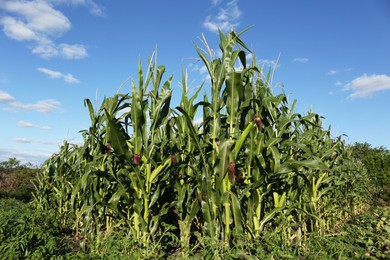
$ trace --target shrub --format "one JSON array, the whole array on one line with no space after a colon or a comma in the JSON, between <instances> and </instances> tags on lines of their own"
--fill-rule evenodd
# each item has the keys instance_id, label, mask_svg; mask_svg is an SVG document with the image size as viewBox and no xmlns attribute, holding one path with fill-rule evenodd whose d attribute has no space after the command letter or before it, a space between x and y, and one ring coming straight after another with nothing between
<instances>
[{"instance_id":1,"label":"shrub","mask_svg":"<svg viewBox=\"0 0 390 260\"><path fill-rule=\"evenodd\" d=\"M8 259L21 259L25 258L42 259L57 255L62 255L72 250L71 243L71 239L64 236L63 230L53 211L47 211L43 212L37 209L31 204L26 204L15 199L0 199L0 210L0 255Z\"/></svg>"}]
</instances>

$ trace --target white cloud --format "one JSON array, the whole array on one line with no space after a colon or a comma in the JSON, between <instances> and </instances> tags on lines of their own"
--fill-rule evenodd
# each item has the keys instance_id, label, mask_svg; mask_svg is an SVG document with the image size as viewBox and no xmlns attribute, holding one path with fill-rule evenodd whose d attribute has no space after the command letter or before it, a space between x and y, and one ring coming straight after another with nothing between
<instances>
[{"instance_id":1,"label":"white cloud","mask_svg":"<svg viewBox=\"0 0 390 260\"><path fill-rule=\"evenodd\" d=\"M203 23L203 27L212 32L218 33L218 29L226 33L231 30L235 27L239 26L239 18L241 17L242 13L237 4L237 0L231 0L223 7L219 8L218 14L214 16L210 15L206 17ZM222 1L212 1L213 6L214 5L218 4Z\"/></svg>"},{"instance_id":2,"label":"white cloud","mask_svg":"<svg viewBox=\"0 0 390 260\"><path fill-rule=\"evenodd\" d=\"M201 75L207 73L208 71L207 67L204 65L199 69L199 72Z\"/></svg>"},{"instance_id":3,"label":"white cloud","mask_svg":"<svg viewBox=\"0 0 390 260\"><path fill-rule=\"evenodd\" d=\"M337 70L330 70L325 74L328 75L334 75L340 72Z\"/></svg>"},{"instance_id":4,"label":"white cloud","mask_svg":"<svg viewBox=\"0 0 390 260\"><path fill-rule=\"evenodd\" d=\"M3 26L3 30L4 32L8 37L18 41L33 40L38 40L38 36L32 30L25 26L25 24L20 21L18 21L11 17L5 17L1 19L0 18L0 22Z\"/></svg>"},{"instance_id":5,"label":"white cloud","mask_svg":"<svg viewBox=\"0 0 390 260\"><path fill-rule=\"evenodd\" d=\"M62 36L63 34L71 29L71 23L67 17L52 5L57 1L41 0L24 1L22 0L3 0L0 4L0 9L4 10L5 14L0 20L0 25L2 25L4 34L10 38L22 42L26 41L30 43L29 45L33 54L36 54L44 58L60 57L68 59L80 59L88 56L86 48L80 44L67 44L63 43L59 44L55 43L55 39ZM81 5L92 6L93 1L75 1L72 2L80 2Z\"/></svg>"},{"instance_id":6,"label":"white cloud","mask_svg":"<svg viewBox=\"0 0 390 260\"><path fill-rule=\"evenodd\" d=\"M98 16L104 16L104 11L103 7L97 4L92 0L51 0L53 3L58 4L65 4L70 5L75 7L79 6L83 6L87 8L89 11L91 13Z\"/></svg>"},{"instance_id":7,"label":"white cloud","mask_svg":"<svg viewBox=\"0 0 390 260\"><path fill-rule=\"evenodd\" d=\"M48 145L59 145L60 143L55 141L45 140L33 140L22 137L16 137L12 139L14 142L23 143L34 143Z\"/></svg>"},{"instance_id":8,"label":"white cloud","mask_svg":"<svg viewBox=\"0 0 390 260\"><path fill-rule=\"evenodd\" d=\"M212 5L219 5L222 1L223 0L211 0Z\"/></svg>"},{"instance_id":9,"label":"white cloud","mask_svg":"<svg viewBox=\"0 0 390 260\"><path fill-rule=\"evenodd\" d=\"M13 140L16 142L21 143L31 143L31 140L30 140L26 138L19 137L15 137Z\"/></svg>"},{"instance_id":10,"label":"white cloud","mask_svg":"<svg viewBox=\"0 0 390 260\"><path fill-rule=\"evenodd\" d=\"M211 81L211 78L209 74L206 66L204 65L201 66L201 67L197 64L195 65L188 66L190 67L191 72L198 72L200 74L203 81Z\"/></svg>"},{"instance_id":11,"label":"white cloud","mask_svg":"<svg viewBox=\"0 0 390 260\"><path fill-rule=\"evenodd\" d=\"M277 60L262 59L261 58L258 62L263 65L274 68L276 66L277 68L281 66L278 62L277 64Z\"/></svg>"},{"instance_id":12,"label":"white cloud","mask_svg":"<svg viewBox=\"0 0 390 260\"><path fill-rule=\"evenodd\" d=\"M341 86L344 84L340 81L336 81L334 85L337 86Z\"/></svg>"},{"instance_id":13,"label":"white cloud","mask_svg":"<svg viewBox=\"0 0 390 260\"><path fill-rule=\"evenodd\" d=\"M84 58L88 56L86 48L82 45L78 44L71 45L67 44L59 44L58 47L59 51L64 58L69 59L80 59Z\"/></svg>"},{"instance_id":14,"label":"white cloud","mask_svg":"<svg viewBox=\"0 0 390 260\"><path fill-rule=\"evenodd\" d=\"M52 129L48 126L43 126L34 124L30 122L23 121L19 121L17 124L18 126L28 128L36 128L46 130Z\"/></svg>"},{"instance_id":15,"label":"white cloud","mask_svg":"<svg viewBox=\"0 0 390 260\"><path fill-rule=\"evenodd\" d=\"M19 27L25 29L29 31L38 37L53 36L58 36L70 29L71 24L67 17L60 12L54 9L48 2L40 0L26 1L15 0L13 1L6 1L0 7L9 13L13 13L15 17L6 16L4 19L11 21L11 25L13 23L17 23ZM15 35L10 35L12 36L19 37L17 30Z\"/></svg>"},{"instance_id":16,"label":"white cloud","mask_svg":"<svg viewBox=\"0 0 390 260\"><path fill-rule=\"evenodd\" d=\"M332 69L325 73L327 75L334 75L344 72L349 72L353 71L353 68L348 68L340 70Z\"/></svg>"},{"instance_id":17,"label":"white cloud","mask_svg":"<svg viewBox=\"0 0 390 260\"><path fill-rule=\"evenodd\" d=\"M369 97L373 95L374 93L387 90L390 90L390 76L383 74L379 75L375 74L371 75L363 74L363 75L353 80L349 83L344 86L343 90L352 91L348 98L360 98Z\"/></svg>"},{"instance_id":18,"label":"white cloud","mask_svg":"<svg viewBox=\"0 0 390 260\"><path fill-rule=\"evenodd\" d=\"M64 78L65 82L69 83L70 84L76 84L81 82L73 76L74 75L67 73L69 74L64 75Z\"/></svg>"},{"instance_id":19,"label":"white cloud","mask_svg":"<svg viewBox=\"0 0 390 260\"><path fill-rule=\"evenodd\" d=\"M48 99L44 100L41 100L36 103L29 104L25 104L18 101L15 101L10 103L11 108L7 108L4 110L28 110L35 111L43 113L51 113L57 110L59 110L61 104L59 101L52 99Z\"/></svg>"},{"instance_id":20,"label":"white cloud","mask_svg":"<svg viewBox=\"0 0 390 260\"><path fill-rule=\"evenodd\" d=\"M306 63L310 60L307 58L301 57L297 57L293 59L293 62Z\"/></svg>"},{"instance_id":21,"label":"white cloud","mask_svg":"<svg viewBox=\"0 0 390 260\"><path fill-rule=\"evenodd\" d=\"M18 101L8 93L1 90L0 91L0 102L6 102L11 107L4 108L2 109L6 111L25 110L30 110L39 112L44 113L51 113L55 111L60 109L61 103L58 101L54 99L49 99L41 100L35 103L29 104L25 104L19 101Z\"/></svg>"},{"instance_id":22,"label":"white cloud","mask_svg":"<svg viewBox=\"0 0 390 260\"><path fill-rule=\"evenodd\" d=\"M246 53L246 61L247 63L252 61L253 57L253 54L252 53L248 53L247 55Z\"/></svg>"},{"instance_id":23,"label":"white cloud","mask_svg":"<svg viewBox=\"0 0 390 260\"><path fill-rule=\"evenodd\" d=\"M203 122L203 117L199 117L199 118L193 120L193 124L198 126L199 125Z\"/></svg>"},{"instance_id":24,"label":"white cloud","mask_svg":"<svg viewBox=\"0 0 390 260\"><path fill-rule=\"evenodd\" d=\"M26 151L22 152L7 148L1 147L0 148L0 161L5 161L9 159L14 157L21 161L23 163L32 163L36 165L37 166L41 165L42 163L52 155L52 152L46 151L35 150L27 152Z\"/></svg>"},{"instance_id":25,"label":"white cloud","mask_svg":"<svg viewBox=\"0 0 390 260\"><path fill-rule=\"evenodd\" d=\"M52 78L57 79L62 77L64 75L61 72L55 71L45 68L38 68L37 70L49 76L49 78Z\"/></svg>"},{"instance_id":26,"label":"white cloud","mask_svg":"<svg viewBox=\"0 0 390 260\"><path fill-rule=\"evenodd\" d=\"M0 90L0 103L5 102L9 102L14 100L14 98L8 93L4 91Z\"/></svg>"},{"instance_id":27,"label":"white cloud","mask_svg":"<svg viewBox=\"0 0 390 260\"><path fill-rule=\"evenodd\" d=\"M52 70L45 68L37 68L37 70L45 74L50 78L57 79L63 78L65 82L69 83L70 84L76 84L81 82L77 79L71 74L64 74L60 72Z\"/></svg>"},{"instance_id":28,"label":"white cloud","mask_svg":"<svg viewBox=\"0 0 390 260\"><path fill-rule=\"evenodd\" d=\"M60 52L58 50L56 46L53 42L49 41L50 42L40 42L31 48L31 52L34 54L36 54L43 58L48 59L55 57L59 57L60 56Z\"/></svg>"}]
</instances>

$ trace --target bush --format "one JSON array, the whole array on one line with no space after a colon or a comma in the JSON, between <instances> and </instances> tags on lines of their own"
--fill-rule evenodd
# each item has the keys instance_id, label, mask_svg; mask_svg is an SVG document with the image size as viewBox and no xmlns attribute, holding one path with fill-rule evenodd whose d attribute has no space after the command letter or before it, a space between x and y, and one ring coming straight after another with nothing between
<instances>
[{"instance_id":1,"label":"bush","mask_svg":"<svg viewBox=\"0 0 390 260\"><path fill-rule=\"evenodd\" d=\"M0 198L14 198L26 202L31 201L32 197L32 192L35 190L33 185L32 180L36 175L39 169L34 167L31 164L21 165L18 163L12 163L8 162L0 162Z\"/></svg>"},{"instance_id":2,"label":"bush","mask_svg":"<svg viewBox=\"0 0 390 260\"><path fill-rule=\"evenodd\" d=\"M0 206L2 210L0 213L0 255L8 259L20 259L25 258L42 259L57 255L62 255L72 250L72 238L65 236L63 229L52 211L47 211L43 212L37 209L31 204L26 204L15 199L0 199Z\"/></svg>"}]
</instances>

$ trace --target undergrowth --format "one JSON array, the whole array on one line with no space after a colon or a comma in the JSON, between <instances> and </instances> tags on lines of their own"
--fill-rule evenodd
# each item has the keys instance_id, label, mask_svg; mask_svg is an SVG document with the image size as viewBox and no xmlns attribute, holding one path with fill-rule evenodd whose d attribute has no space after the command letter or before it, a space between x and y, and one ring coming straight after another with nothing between
<instances>
[{"instance_id":1,"label":"undergrowth","mask_svg":"<svg viewBox=\"0 0 390 260\"><path fill-rule=\"evenodd\" d=\"M1 259L160 259L164 258L171 259L314 259L390 259L390 207L375 205L364 212L353 217L342 225L336 233L321 235L314 232L302 244L281 247L282 233L268 232L255 241L243 238L235 241L229 246L223 243L213 243L209 241L204 241L203 245L196 245L192 248L186 250L181 248L177 240L169 245L165 244L163 239L158 243L150 244L146 247L138 243L124 230L113 231L109 234L102 234L99 242L90 247L89 251L82 251L77 238L70 232L68 227L63 227L52 212L43 212L35 208L32 204L19 201L15 199L0 199L0 253Z\"/></svg>"}]
</instances>

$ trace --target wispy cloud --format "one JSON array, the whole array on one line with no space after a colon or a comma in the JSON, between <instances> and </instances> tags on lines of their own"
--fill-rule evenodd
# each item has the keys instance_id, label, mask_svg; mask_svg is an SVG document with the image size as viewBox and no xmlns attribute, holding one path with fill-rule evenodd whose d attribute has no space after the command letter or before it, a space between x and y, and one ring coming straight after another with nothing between
<instances>
[{"instance_id":1,"label":"wispy cloud","mask_svg":"<svg viewBox=\"0 0 390 260\"><path fill-rule=\"evenodd\" d=\"M51 0L53 3L58 4L67 4L67 5L76 7L79 6L83 6L87 8L91 14L99 16L104 16L104 8L100 5L96 4L94 1L90 0Z\"/></svg>"},{"instance_id":2,"label":"wispy cloud","mask_svg":"<svg viewBox=\"0 0 390 260\"><path fill-rule=\"evenodd\" d=\"M14 99L15 98L8 93L4 91L0 90L0 103L13 101Z\"/></svg>"},{"instance_id":3,"label":"wispy cloud","mask_svg":"<svg viewBox=\"0 0 390 260\"><path fill-rule=\"evenodd\" d=\"M30 104L26 104L21 102L17 100L7 92L0 90L0 103L5 103L9 105L9 107L3 108L3 110L8 111L19 111L23 110L28 111L28 110L35 111L42 113L51 113L57 110L60 110L61 104L60 102L54 99L49 99L39 100L38 102Z\"/></svg>"},{"instance_id":4,"label":"wispy cloud","mask_svg":"<svg viewBox=\"0 0 390 260\"><path fill-rule=\"evenodd\" d=\"M36 111L42 113L51 113L60 110L61 104L60 102L54 99L50 99L40 100L35 103L31 103L29 104L23 103L17 100L12 96L8 93L1 90L0 91L0 103L4 103L8 105L9 106L2 109L5 111Z\"/></svg>"},{"instance_id":5,"label":"wispy cloud","mask_svg":"<svg viewBox=\"0 0 390 260\"><path fill-rule=\"evenodd\" d=\"M259 64L274 68L276 65L276 69L277 68L281 66L278 62L277 60L262 59L258 60L258 62Z\"/></svg>"},{"instance_id":6,"label":"wispy cloud","mask_svg":"<svg viewBox=\"0 0 390 260\"><path fill-rule=\"evenodd\" d=\"M390 90L390 76L383 74L380 75L376 74L371 75L363 74L363 75L353 80L349 83L344 86L343 90L348 91L352 91L348 98L362 98L369 97L378 92Z\"/></svg>"},{"instance_id":7,"label":"wispy cloud","mask_svg":"<svg viewBox=\"0 0 390 260\"><path fill-rule=\"evenodd\" d=\"M252 53L248 53L247 55L246 53L246 61L247 63L252 61L253 57L253 54Z\"/></svg>"},{"instance_id":8,"label":"wispy cloud","mask_svg":"<svg viewBox=\"0 0 390 260\"><path fill-rule=\"evenodd\" d=\"M55 79L64 79L64 81L70 84L76 84L81 82L77 79L71 74L70 73L66 74L46 68L37 68L37 70L45 74L50 78Z\"/></svg>"},{"instance_id":9,"label":"wispy cloud","mask_svg":"<svg viewBox=\"0 0 390 260\"><path fill-rule=\"evenodd\" d=\"M221 3L223 1L221 0L211 0L212 5L217 5Z\"/></svg>"},{"instance_id":10,"label":"wispy cloud","mask_svg":"<svg viewBox=\"0 0 390 260\"><path fill-rule=\"evenodd\" d=\"M333 84L336 86L341 86L344 84L342 82L338 80L339 81L337 81Z\"/></svg>"},{"instance_id":11,"label":"wispy cloud","mask_svg":"<svg viewBox=\"0 0 390 260\"><path fill-rule=\"evenodd\" d=\"M87 56L87 52L85 46L80 44L72 44L74 45L66 44L59 44L58 47L58 49L60 53L64 58L69 59L82 59Z\"/></svg>"},{"instance_id":12,"label":"wispy cloud","mask_svg":"<svg viewBox=\"0 0 390 260\"><path fill-rule=\"evenodd\" d=\"M28 43L33 53L45 58L61 57L67 59L81 59L88 56L87 50L85 46L81 44L56 43L55 39L61 37L63 34L71 29L71 22L63 13L56 9L54 5L66 1L56 1L34 0L30 1L16 0L4 0L0 2L0 8L4 11L5 15L0 20L0 25L2 25L4 34L8 37L14 40ZM85 0L72 0L68 3L87 6L93 12L100 13L98 7L93 1Z\"/></svg>"},{"instance_id":13,"label":"wispy cloud","mask_svg":"<svg viewBox=\"0 0 390 260\"><path fill-rule=\"evenodd\" d=\"M188 66L191 72L198 72L203 80L210 81L211 79L209 74L208 73L207 67L204 65L200 66L197 64L195 65L191 64Z\"/></svg>"},{"instance_id":14,"label":"wispy cloud","mask_svg":"<svg viewBox=\"0 0 390 260\"><path fill-rule=\"evenodd\" d=\"M202 75L208 72L207 68L204 64L199 70L199 73Z\"/></svg>"},{"instance_id":15,"label":"wispy cloud","mask_svg":"<svg viewBox=\"0 0 390 260\"><path fill-rule=\"evenodd\" d=\"M304 63L306 63L310 60L307 58L301 57L297 57L293 59L293 62Z\"/></svg>"},{"instance_id":16,"label":"wispy cloud","mask_svg":"<svg viewBox=\"0 0 390 260\"><path fill-rule=\"evenodd\" d=\"M24 143L31 143L31 140L30 140L26 138L19 137L15 137L13 140L15 141L13 142Z\"/></svg>"},{"instance_id":17,"label":"wispy cloud","mask_svg":"<svg viewBox=\"0 0 390 260\"><path fill-rule=\"evenodd\" d=\"M22 137L17 137L13 138L14 143L15 142L22 143L35 143L49 145L59 145L59 142L46 140L34 140Z\"/></svg>"},{"instance_id":18,"label":"wispy cloud","mask_svg":"<svg viewBox=\"0 0 390 260\"><path fill-rule=\"evenodd\" d=\"M46 130L52 129L48 126L43 126L34 124L30 122L23 121L19 121L17 124L18 126L26 128L36 128Z\"/></svg>"},{"instance_id":19,"label":"wispy cloud","mask_svg":"<svg viewBox=\"0 0 390 260\"><path fill-rule=\"evenodd\" d=\"M332 69L325 73L327 75L334 75L344 72L349 72L353 71L353 68L347 68L345 69L340 70L338 69Z\"/></svg>"},{"instance_id":20,"label":"wispy cloud","mask_svg":"<svg viewBox=\"0 0 390 260\"><path fill-rule=\"evenodd\" d=\"M326 75L334 75L340 72L337 70L329 70L330 71L326 72Z\"/></svg>"},{"instance_id":21,"label":"wispy cloud","mask_svg":"<svg viewBox=\"0 0 390 260\"><path fill-rule=\"evenodd\" d=\"M232 0L228 2L222 7L220 7L218 13L215 15L208 15L203 22L203 27L212 32L217 33L219 29L225 33L232 29L239 26L239 18L241 17L242 13L237 4L238 0ZM212 0L212 5L218 5L223 1Z\"/></svg>"},{"instance_id":22,"label":"wispy cloud","mask_svg":"<svg viewBox=\"0 0 390 260\"><path fill-rule=\"evenodd\" d=\"M59 101L52 99L44 99L46 100L41 100L35 103L29 104L25 104L18 101L11 102L10 104L11 108L5 108L5 110L11 110L18 111L22 110L27 111L36 111L42 113L51 113L60 109L60 107L61 103Z\"/></svg>"},{"instance_id":23,"label":"wispy cloud","mask_svg":"<svg viewBox=\"0 0 390 260\"><path fill-rule=\"evenodd\" d=\"M21 161L23 163L32 163L37 165L37 166L41 164L52 155L52 152L35 150L30 152L22 152L2 147L0 147L0 161L4 161L9 159L10 158L14 157Z\"/></svg>"}]
</instances>

